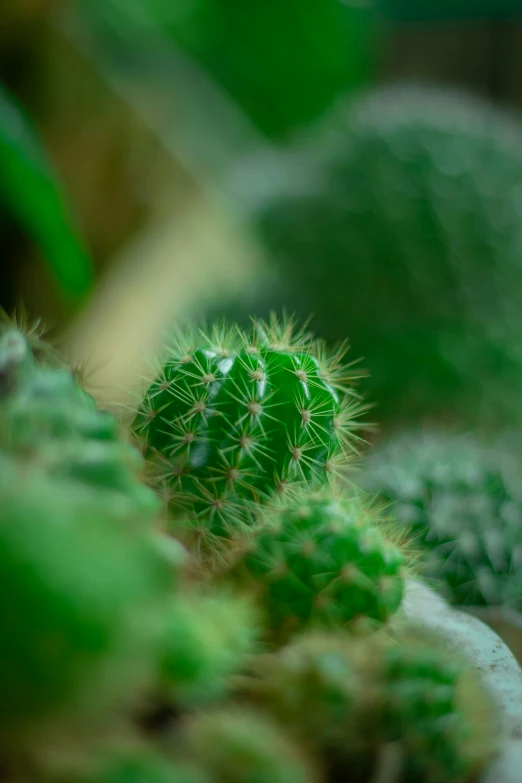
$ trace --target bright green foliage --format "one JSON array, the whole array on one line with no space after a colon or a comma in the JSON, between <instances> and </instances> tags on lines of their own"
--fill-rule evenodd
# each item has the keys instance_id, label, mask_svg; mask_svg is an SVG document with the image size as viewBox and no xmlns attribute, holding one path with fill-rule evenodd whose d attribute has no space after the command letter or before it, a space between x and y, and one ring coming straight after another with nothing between
<instances>
[{"instance_id":1,"label":"bright green foliage","mask_svg":"<svg viewBox=\"0 0 522 783\"><path fill-rule=\"evenodd\" d=\"M420 414L450 410L475 423L479 414L488 420L505 419L518 404L520 392L513 393L513 383L521 384L519 295L522 285L522 270L519 229L522 213L519 188L522 175L521 126L491 105L468 95L435 88L395 86L364 95L333 113L306 144L294 147L286 157L260 161L257 170L250 159L239 182L251 190L261 182L268 184L252 215L278 272L277 293L267 294L268 304L250 302L249 313L263 318L266 309L277 307L279 293L285 306L302 318L314 313L313 327L329 342L347 336L369 370L368 396L379 404L379 418L411 419Z\"/></svg>"},{"instance_id":2,"label":"bright green foliage","mask_svg":"<svg viewBox=\"0 0 522 783\"><path fill-rule=\"evenodd\" d=\"M187 594L173 598L168 609L168 618L161 670L161 692L162 700L175 705L208 702L222 696L230 689L232 677L242 671L248 658L255 650L259 631L253 609L244 599L219 592L212 595Z\"/></svg>"},{"instance_id":3,"label":"bright green foliage","mask_svg":"<svg viewBox=\"0 0 522 783\"><path fill-rule=\"evenodd\" d=\"M517 575L522 565L522 500L518 479L509 458L493 449L483 447L471 436L459 436L435 431L399 434L370 453L361 480L365 488L379 493L384 500L393 501L397 519L411 535L414 545L427 553L422 559L425 575L436 580L438 585L454 603L465 605L506 604L522 610L522 593Z\"/></svg>"},{"instance_id":4,"label":"bright green foliage","mask_svg":"<svg viewBox=\"0 0 522 783\"><path fill-rule=\"evenodd\" d=\"M140 687L154 676L161 629L161 608L173 586L172 566L160 554L149 530L128 516L125 525L98 495L88 489L51 478L22 461L16 462L0 454L0 608L1 626L0 649L0 733L4 743L29 743L34 735L50 733L58 724L67 729L69 725L117 706L132 704Z\"/></svg>"},{"instance_id":5,"label":"bright green foliage","mask_svg":"<svg viewBox=\"0 0 522 783\"><path fill-rule=\"evenodd\" d=\"M119 503L125 497L130 505L147 514L157 510L159 504L153 493L139 482L139 476L143 469L143 459L136 449L121 438L117 422L111 414L97 409L95 400L80 387L70 370L43 355L40 361L36 361L30 342L16 327L0 327L0 451L21 456L47 471L50 475L73 480L111 494Z\"/></svg>"},{"instance_id":6,"label":"bright green foliage","mask_svg":"<svg viewBox=\"0 0 522 783\"><path fill-rule=\"evenodd\" d=\"M373 779L380 765L387 766L402 783L453 783L470 780L488 759L494 746L494 726L491 719L489 702L463 661L457 659L434 637L416 629L415 633L401 632L393 642L377 634L362 640L345 635L305 635L275 655L260 658L258 667L248 689L250 697L269 710L336 773L335 779L343 779L348 772L353 783ZM389 745L388 757L381 751Z\"/></svg>"},{"instance_id":7,"label":"bright green foliage","mask_svg":"<svg viewBox=\"0 0 522 783\"><path fill-rule=\"evenodd\" d=\"M384 524L375 508L364 498L359 496L342 500L333 499L328 493L312 493L303 491L275 506L267 515L261 526L241 540L232 571L238 581L255 592L266 612L268 621L277 636L285 637L287 633L315 623L337 627L349 624L353 626L382 623L396 611L402 599L406 559L400 547L388 540L380 527Z\"/></svg>"},{"instance_id":8,"label":"bright green foliage","mask_svg":"<svg viewBox=\"0 0 522 783\"><path fill-rule=\"evenodd\" d=\"M214 783L311 783L314 779L312 768L293 745L287 740L280 728L262 715L235 707L219 709L202 713L189 720L182 738L183 743L197 761L209 774Z\"/></svg>"},{"instance_id":9,"label":"bright green foliage","mask_svg":"<svg viewBox=\"0 0 522 783\"><path fill-rule=\"evenodd\" d=\"M352 431L355 425L354 393L345 386L350 375L341 363L343 351L329 359L322 346L305 334L292 335L292 324L278 325L274 318L270 324L256 324L252 335L214 330L208 336L200 334L185 340L169 351L161 372L148 390L134 422L134 430L143 438L145 454L159 463L174 511L186 510L214 533L225 536L232 528L249 519L249 502L258 502L296 482L325 482L346 459L353 446Z\"/></svg>"}]
</instances>

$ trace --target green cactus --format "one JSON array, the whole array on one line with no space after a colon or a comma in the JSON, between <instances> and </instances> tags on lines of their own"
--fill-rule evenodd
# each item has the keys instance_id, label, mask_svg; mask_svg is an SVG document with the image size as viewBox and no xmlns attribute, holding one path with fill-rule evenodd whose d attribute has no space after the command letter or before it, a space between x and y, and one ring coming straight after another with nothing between
<instances>
[{"instance_id":1,"label":"green cactus","mask_svg":"<svg viewBox=\"0 0 522 783\"><path fill-rule=\"evenodd\" d=\"M255 612L248 602L239 597L214 591L212 595L186 594L174 598L169 605L168 618L161 669L161 699L176 706L204 703L223 697L230 689L233 676L239 674L254 651L259 633Z\"/></svg>"},{"instance_id":2,"label":"green cactus","mask_svg":"<svg viewBox=\"0 0 522 783\"><path fill-rule=\"evenodd\" d=\"M298 491L291 497L273 505L259 528L239 539L231 572L239 584L255 593L266 613L268 623L278 639L285 639L288 634L312 624L321 624L336 627L350 625L354 628L379 625L398 609L402 598L407 559L400 547L387 538L386 532L391 526L380 518L378 510L369 503L368 499L358 495L342 500L334 499L329 492Z\"/></svg>"},{"instance_id":3,"label":"green cactus","mask_svg":"<svg viewBox=\"0 0 522 783\"><path fill-rule=\"evenodd\" d=\"M343 351L330 358L322 346L303 333L294 335L291 322L281 325L273 318L269 324L257 323L251 336L236 330L214 330L209 334L186 338L168 352L163 368L146 393L134 422L134 430L144 440L144 454L159 461L174 512L185 510L215 535L227 536L231 529L249 520L252 503L259 502L297 482L326 481L354 447L353 432L358 401L347 385L351 375L341 362Z\"/></svg>"},{"instance_id":4,"label":"green cactus","mask_svg":"<svg viewBox=\"0 0 522 783\"><path fill-rule=\"evenodd\" d=\"M161 639L163 603L174 586L173 565L162 556L149 529L142 526L141 520L126 516L125 525L97 493L64 481L54 480L22 461L17 462L0 454L0 612L2 627L0 650L0 730L2 751L52 733L59 725L66 735L69 727L113 708L132 704L142 687L152 683Z\"/></svg>"},{"instance_id":5,"label":"green cactus","mask_svg":"<svg viewBox=\"0 0 522 783\"><path fill-rule=\"evenodd\" d=\"M334 779L344 779L347 774L355 782L378 779L383 767L402 783L454 783L472 780L490 758L495 747L495 724L490 701L467 665L444 647L439 639L421 629L400 631L394 640L375 634L363 640L343 634L304 635L277 654L260 658L254 676L245 688L246 695L268 710L304 744L323 760Z\"/></svg>"},{"instance_id":6,"label":"green cactus","mask_svg":"<svg viewBox=\"0 0 522 783\"><path fill-rule=\"evenodd\" d=\"M261 181L267 187L252 199L251 218L272 257L278 279L263 296L243 294L231 317L263 316L282 302L301 318L314 312L314 328L329 342L349 335L354 350L363 357L369 372L368 397L379 404L379 420L413 420L416 416L448 410L473 423L480 414L490 424L517 413L521 377L519 301L522 279L519 226L521 214L520 181L522 177L521 126L497 108L471 95L442 89L399 85L375 90L339 107L304 141L274 159L248 160L235 185L243 205Z\"/></svg>"},{"instance_id":7,"label":"green cactus","mask_svg":"<svg viewBox=\"0 0 522 783\"><path fill-rule=\"evenodd\" d=\"M393 502L397 519L409 533L414 545L426 553L422 559L424 575L435 580L437 585L453 603L460 605L475 605L504 604L522 610L522 595L518 573L522 564L522 497L516 474L517 468L509 459L509 453L503 454L496 449L483 446L473 437L435 431L399 433L370 453L360 480L368 490L379 493L384 500Z\"/></svg>"},{"instance_id":8,"label":"green cactus","mask_svg":"<svg viewBox=\"0 0 522 783\"><path fill-rule=\"evenodd\" d=\"M306 757L285 737L280 728L263 715L249 710L236 707L225 707L199 714L188 720L182 738L182 744L210 776L213 783L312 783L315 779L312 767Z\"/></svg>"},{"instance_id":9,"label":"green cactus","mask_svg":"<svg viewBox=\"0 0 522 783\"><path fill-rule=\"evenodd\" d=\"M144 466L142 457L132 445L124 441L115 418L107 412L98 410L94 399L79 386L70 370L53 361L36 360L30 342L21 331L13 327L4 327L0 332L0 451L21 456L33 462L53 476L72 479L118 496L120 503L124 497L144 514L151 514L159 510L159 503L153 492L143 485L139 479Z\"/></svg>"}]
</instances>

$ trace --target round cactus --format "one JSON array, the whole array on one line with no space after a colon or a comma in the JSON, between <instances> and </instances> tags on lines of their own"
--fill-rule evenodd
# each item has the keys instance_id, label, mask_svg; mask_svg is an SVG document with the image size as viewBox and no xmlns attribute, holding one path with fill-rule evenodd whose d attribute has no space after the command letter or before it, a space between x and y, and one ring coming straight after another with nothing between
<instances>
[{"instance_id":1,"label":"round cactus","mask_svg":"<svg viewBox=\"0 0 522 783\"><path fill-rule=\"evenodd\" d=\"M494 733L496 728L489 699L465 663L448 652L439 639L417 629L400 632L394 641L377 634L363 640L340 634L304 635L277 654L261 658L245 693L270 712L322 760L337 780L349 774L353 782L378 779L384 766L392 770L396 780L429 783L453 783L471 780L490 758L495 746Z\"/></svg>"},{"instance_id":2,"label":"round cactus","mask_svg":"<svg viewBox=\"0 0 522 783\"><path fill-rule=\"evenodd\" d=\"M239 582L256 593L267 615L268 622L278 638L285 638L288 633L314 623L338 626L350 625L358 627L382 623L397 610L402 599L406 558L400 547L386 537L385 530L389 527L366 498L358 495L344 500L336 500L328 493L301 491L273 506L258 529L240 539L231 572Z\"/></svg>"},{"instance_id":3,"label":"round cactus","mask_svg":"<svg viewBox=\"0 0 522 783\"><path fill-rule=\"evenodd\" d=\"M130 504L147 514L158 510L159 504L153 492L140 482L139 477L143 469L143 459L137 450L122 438L115 418L107 412L98 410L94 399L79 386L70 370L53 362L36 361L30 342L24 334L15 328L5 328L0 331L0 452L18 455L36 464L53 476L71 479L110 492L121 500L126 497Z\"/></svg>"},{"instance_id":4,"label":"round cactus","mask_svg":"<svg viewBox=\"0 0 522 783\"><path fill-rule=\"evenodd\" d=\"M172 567L156 548L151 533L127 518L125 526L97 494L53 479L30 468L24 461L17 464L0 454L0 553L2 638L0 646L0 720L2 743L30 743L34 737L114 708L132 702L140 688L153 680L161 633L161 609L173 585Z\"/></svg>"},{"instance_id":5,"label":"round cactus","mask_svg":"<svg viewBox=\"0 0 522 783\"><path fill-rule=\"evenodd\" d=\"M368 396L379 404L379 420L402 417L411 420L418 415L448 410L463 417L477 416L505 420L518 404L522 365L519 319L522 272L520 245L522 155L521 150L522 126L493 105L464 93L436 88L397 85L376 90L337 108L304 144L298 144L276 159L247 160L238 182L242 205L260 182L268 185L252 205L252 220L272 257L278 281L259 299L259 283L250 301L245 294L229 313L261 316L283 303L300 317L314 313L314 326L328 342L349 335L355 352L363 357L369 372Z\"/></svg>"},{"instance_id":6,"label":"round cactus","mask_svg":"<svg viewBox=\"0 0 522 783\"><path fill-rule=\"evenodd\" d=\"M285 737L280 728L262 715L245 709L235 708L221 708L213 711L203 712L188 721L182 736L183 745L209 775L214 783L312 783L315 779L313 769L295 746Z\"/></svg>"},{"instance_id":7,"label":"round cactus","mask_svg":"<svg viewBox=\"0 0 522 783\"><path fill-rule=\"evenodd\" d=\"M322 346L304 334L293 335L291 322L280 326L274 318L270 324L256 324L252 335L215 329L210 335L185 340L169 351L161 372L148 390L134 422L134 430L143 438L145 455L159 460L173 510L186 509L217 535L227 535L230 528L249 520L249 503L260 501L296 482L326 481L353 446L351 432L355 425L356 404L354 394L347 386L349 372L341 365L342 352L329 359Z\"/></svg>"},{"instance_id":8,"label":"round cactus","mask_svg":"<svg viewBox=\"0 0 522 783\"><path fill-rule=\"evenodd\" d=\"M508 465L509 454L502 455L496 449L483 447L474 437L434 431L400 433L370 452L361 481L368 490L379 493L384 500L392 501L397 519L413 540L413 544L425 552L422 559L424 575L435 580L437 585L454 604L465 605L506 604L522 610L522 593L517 587L521 583L517 575L522 565L522 497L513 465Z\"/></svg>"},{"instance_id":9,"label":"round cactus","mask_svg":"<svg viewBox=\"0 0 522 783\"><path fill-rule=\"evenodd\" d=\"M186 594L173 599L168 610L168 620L161 667L161 698L178 706L211 701L222 696L230 689L233 676L241 672L247 659L255 650L259 632L254 611L244 599L231 596L227 593L216 593L212 595Z\"/></svg>"}]
</instances>

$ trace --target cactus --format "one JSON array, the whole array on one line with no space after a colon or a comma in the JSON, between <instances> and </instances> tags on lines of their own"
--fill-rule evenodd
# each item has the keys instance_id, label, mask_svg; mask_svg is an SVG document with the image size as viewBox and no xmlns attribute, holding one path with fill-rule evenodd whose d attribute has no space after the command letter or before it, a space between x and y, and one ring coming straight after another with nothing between
<instances>
[{"instance_id":1,"label":"cactus","mask_svg":"<svg viewBox=\"0 0 522 783\"><path fill-rule=\"evenodd\" d=\"M522 563L522 496L513 475L515 471L495 448L482 446L474 437L434 431L398 433L369 454L361 481L368 490L379 493L384 500L393 501L398 521L408 530L415 546L424 550L423 567L426 576L435 580L437 585L453 603L460 605L507 604L522 610L522 592L514 587L521 582L516 575Z\"/></svg>"},{"instance_id":2,"label":"cactus","mask_svg":"<svg viewBox=\"0 0 522 783\"><path fill-rule=\"evenodd\" d=\"M159 552L148 529L127 517L125 527L100 496L87 489L52 479L44 473L0 454L0 615L3 619L0 652L0 721L2 750L53 732L58 724L66 733L70 724L102 714L117 706L130 705L142 687L152 681L160 639L162 603L173 587L172 567Z\"/></svg>"},{"instance_id":3,"label":"cactus","mask_svg":"<svg viewBox=\"0 0 522 783\"><path fill-rule=\"evenodd\" d=\"M155 513L159 508L159 503L153 492L139 481L144 461L138 451L121 437L116 419L107 412L98 410L94 399L80 387L69 369L53 361L46 361L46 354L37 362L30 342L21 331L13 327L4 327L0 332L0 451L19 455L33 462L53 476L70 479L109 492L121 502L125 498L145 515Z\"/></svg>"},{"instance_id":4,"label":"cactus","mask_svg":"<svg viewBox=\"0 0 522 783\"><path fill-rule=\"evenodd\" d=\"M490 700L465 662L448 651L437 637L418 628L400 630L392 640L377 634L363 640L340 634L304 635L277 654L260 659L255 674L246 689L252 699L269 710L324 762L337 780L349 775L354 782L378 779L385 766L394 780L429 783L459 783L472 780L490 759L496 744L496 729Z\"/></svg>"},{"instance_id":5,"label":"cactus","mask_svg":"<svg viewBox=\"0 0 522 783\"><path fill-rule=\"evenodd\" d=\"M249 710L236 707L227 707L201 713L188 720L182 738L183 745L209 775L214 783L311 783L315 778L311 764L268 718Z\"/></svg>"},{"instance_id":6,"label":"cactus","mask_svg":"<svg viewBox=\"0 0 522 783\"><path fill-rule=\"evenodd\" d=\"M521 126L500 110L476 97L438 88L398 86L377 89L335 109L303 144L298 142L284 155L273 159L247 160L236 187L243 205L261 180L269 186L252 204L252 220L273 259L278 281L260 300L258 280L250 302L246 293L228 310L232 317L263 316L282 301L301 318L314 312L314 328L329 342L347 334L369 371L368 397L379 404L379 420L414 420L416 416L449 411L475 424L479 415L493 425L517 412L521 374L519 304L521 286L519 185L522 175Z\"/></svg>"},{"instance_id":7,"label":"cactus","mask_svg":"<svg viewBox=\"0 0 522 783\"><path fill-rule=\"evenodd\" d=\"M249 521L253 503L260 502L296 482L326 481L354 448L353 430L358 406L354 394L346 385L351 375L342 364L343 350L330 359L321 345L304 333L294 334L292 323L278 324L274 317L269 324L256 324L252 336L233 330L214 329L210 334L185 339L169 351L160 373L147 391L134 422L134 431L143 438L145 455L159 460L173 511L185 510L214 534L227 537L231 529Z\"/></svg>"},{"instance_id":8,"label":"cactus","mask_svg":"<svg viewBox=\"0 0 522 783\"><path fill-rule=\"evenodd\" d=\"M380 519L378 510L359 494L338 501L327 491L313 493L298 490L292 497L272 505L259 528L239 539L231 572L239 584L254 591L266 613L268 623L278 638L285 638L287 634L315 623L333 626L367 627L382 623L397 610L401 602L407 560L404 551L384 535L390 524Z\"/></svg>"},{"instance_id":9,"label":"cactus","mask_svg":"<svg viewBox=\"0 0 522 783\"><path fill-rule=\"evenodd\" d=\"M184 594L173 599L168 610L168 620L161 669L161 696L163 700L176 706L204 703L222 697L231 689L232 676L241 672L249 656L255 651L258 634L257 619L253 610L244 599L220 592L210 595Z\"/></svg>"}]
</instances>

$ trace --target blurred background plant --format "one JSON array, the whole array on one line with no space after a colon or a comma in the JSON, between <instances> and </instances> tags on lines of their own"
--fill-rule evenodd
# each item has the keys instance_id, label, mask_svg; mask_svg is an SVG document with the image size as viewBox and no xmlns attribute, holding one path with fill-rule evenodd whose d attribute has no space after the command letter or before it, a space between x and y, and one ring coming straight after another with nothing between
<instances>
[{"instance_id":1,"label":"blurred background plant","mask_svg":"<svg viewBox=\"0 0 522 783\"><path fill-rule=\"evenodd\" d=\"M499 318L493 320L486 345L464 307L457 329L441 332L441 320L411 317L411 301L422 311L430 297L458 309L462 291L449 295L456 278L463 287L460 265L487 292L492 281L504 276L504 256L518 256L516 169L504 150L490 163L497 174L488 203L477 204L475 170L452 199L453 173L442 171L436 203L417 148L430 140L430 128L411 128L412 167L403 180L421 182L409 197L414 207L393 232L384 227L391 211L401 212L401 156L391 140L389 154L369 168L364 155L373 156L371 144L361 144L353 171L349 165L350 103L384 85L415 81L422 112L433 101L422 85L456 86L490 101L482 107L483 143L471 165L479 166L497 142L499 119L490 132L487 119L494 103L515 114L522 98L516 77L520 48L522 3L469 0L421 4L400 0L255 0L247 4L236 0L127 0L5 0L0 13L0 222L3 244L0 304L9 311L21 300L67 340L73 357L92 367L92 380L107 401L121 396L171 321L220 314L244 315L274 307L318 316L311 324L330 341L350 337L354 356L363 355L371 378L367 390L387 421L402 414L457 416L468 406L469 393L459 409L452 401L476 366L478 388L501 366L519 367L514 334L498 348ZM274 211L304 275L293 280L252 205L262 194L261 212ZM448 369L438 343L455 338L454 355L465 342L464 368ZM464 130L455 110L459 97L447 106L443 146ZM467 241L491 203L498 207L491 233ZM307 253L325 273L318 292ZM432 270L451 250L447 271L435 281ZM279 201L280 179L294 193L289 203ZM367 323L378 308L384 327L371 330ZM440 230L440 202L454 231ZM517 293L507 276L512 311L518 312ZM394 285L402 285L404 295L390 306ZM279 153L293 161L291 174L280 164ZM360 318L346 317L357 298ZM301 191L314 196L310 214ZM357 281L354 301L349 298L350 280ZM513 122L513 149L518 144L518 124ZM472 406L479 419L487 405ZM292 219L297 209L307 227ZM373 202L362 194L380 190ZM504 152L505 180L498 165ZM379 292L389 288L384 308ZM386 119L376 133L386 134Z\"/></svg>"}]
</instances>

